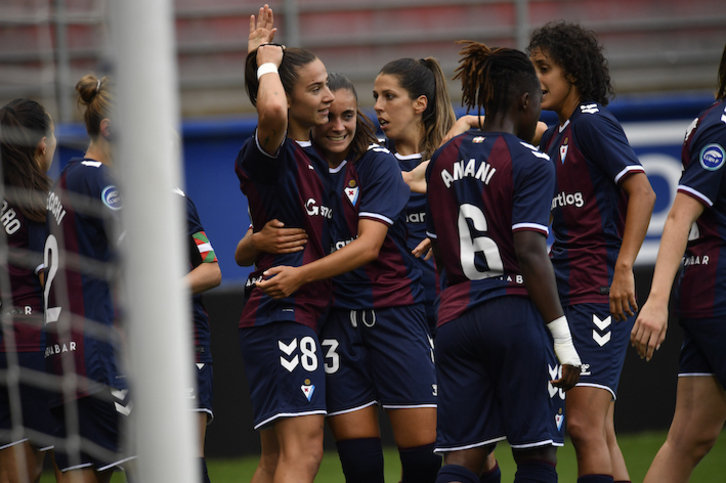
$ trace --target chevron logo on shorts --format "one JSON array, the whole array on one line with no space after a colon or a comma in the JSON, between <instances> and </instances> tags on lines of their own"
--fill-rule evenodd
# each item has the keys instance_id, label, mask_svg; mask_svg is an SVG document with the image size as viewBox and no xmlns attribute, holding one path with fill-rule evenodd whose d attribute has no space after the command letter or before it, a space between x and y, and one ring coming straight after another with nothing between
<instances>
[{"instance_id":1,"label":"chevron logo on shorts","mask_svg":"<svg viewBox=\"0 0 726 483\"><path fill-rule=\"evenodd\" d=\"M602 320L601 321L597 315L593 314L593 322L596 327L601 332L605 331L611 325L612 321L611 315ZM611 337L611 331L606 332L601 336L597 330L593 329L593 339L598 345L602 347L610 341Z\"/></svg>"},{"instance_id":2,"label":"chevron logo on shorts","mask_svg":"<svg viewBox=\"0 0 726 483\"><path fill-rule=\"evenodd\" d=\"M120 414L124 416L129 416L134 405L129 401L127 397L128 393L128 389L120 390L112 389L111 392L112 395L115 399L114 403L116 411Z\"/></svg>"}]
</instances>

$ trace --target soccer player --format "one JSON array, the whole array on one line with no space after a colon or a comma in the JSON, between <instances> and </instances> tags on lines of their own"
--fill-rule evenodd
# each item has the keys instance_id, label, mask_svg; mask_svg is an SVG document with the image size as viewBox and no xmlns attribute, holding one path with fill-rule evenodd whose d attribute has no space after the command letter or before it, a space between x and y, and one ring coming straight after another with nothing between
<instances>
[{"instance_id":1,"label":"soccer player","mask_svg":"<svg viewBox=\"0 0 726 483\"><path fill-rule=\"evenodd\" d=\"M616 439L613 421L614 402L630 333L638 307L635 294L633 265L646 233L655 199L651 186L619 123L605 108L612 90L606 61L595 34L575 24L557 22L548 24L533 33L528 52L539 77L543 94L542 109L557 112L559 125L551 128L543 135L540 146L550 157L556 169L557 181L552 207L554 242L551 252L561 302L571 326L574 343L584 362L580 382L566 397L567 429L577 452L579 483L594 483L630 480L627 469Z\"/></svg>"},{"instance_id":2,"label":"soccer player","mask_svg":"<svg viewBox=\"0 0 726 483\"><path fill-rule=\"evenodd\" d=\"M252 224L259 229L274 218L291 227L303 228L309 237L303 251L278 255L260 254L255 261L258 271L251 274L249 285L250 291L239 322L239 338L253 405L255 428L260 430L262 454L253 482L312 482L322 459L325 407L325 376L317 330L329 303L331 287L329 281L308 284L292 296L276 299L268 296L254 283L264 277L265 272L278 265L301 266L324 256L329 246L328 227L331 210L328 202L327 163L302 147L310 144L310 128L326 122L333 97L327 85L327 73L324 65L312 52L264 43L248 55L245 72L247 92L258 113L259 122L254 136L244 144L236 160L236 169L242 192L247 196Z\"/></svg>"},{"instance_id":3,"label":"soccer player","mask_svg":"<svg viewBox=\"0 0 726 483\"><path fill-rule=\"evenodd\" d=\"M2 225L7 248L7 258L0 263L0 273L2 288L2 330L0 334L0 370L9 371L16 363L22 371L45 373L45 334L42 329L43 323L43 248L46 236L46 197L51 183L46 174L52 161L56 146L53 123L50 116L41 105L32 100L17 99L0 108L0 157L2 161L3 187ZM48 391L21 380L17 384L15 393L4 377L0 389L0 481L11 483L39 481L48 442L26 434L25 428L48 435L52 434L53 422L48 403ZM20 407L12 407L12 397L19 396ZM14 421L20 421L23 428L13 428ZM14 418L13 410L20 411L21 416Z\"/></svg>"},{"instance_id":4,"label":"soccer player","mask_svg":"<svg viewBox=\"0 0 726 483\"><path fill-rule=\"evenodd\" d=\"M196 387L190 388L189 397L193 399L199 414L198 420L199 436L198 455L200 459L200 469L203 483L210 483L204 452L206 429L214 418L213 409L213 369L212 362L209 318L203 303L202 293L219 285L223 279L215 252L203 227L196 207L190 197L179 188L174 191L183 198L186 205L187 219L186 239L189 253L188 274L184 277L192 295L192 311L195 352L196 374Z\"/></svg>"},{"instance_id":5,"label":"soccer player","mask_svg":"<svg viewBox=\"0 0 726 483\"><path fill-rule=\"evenodd\" d=\"M411 171L424 161L429 160L434 151L439 147L456 120L443 72L437 60L430 57L423 59L402 58L387 63L380 71L375 80L374 88L375 110L382 131L387 138L382 143L396 156L401 170L405 172ZM406 210L406 222L409 232L407 243L410 251L417 256L423 275L422 282L425 290L427 318L432 338L435 333L436 323L434 304L438 291L438 275L434 266L434 260L427 254L430 245L425 234L425 194L411 193Z\"/></svg>"},{"instance_id":6,"label":"soccer player","mask_svg":"<svg viewBox=\"0 0 726 483\"><path fill-rule=\"evenodd\" d=\"M718 71L719 86L714 104L699 114L687 130L682 152L683 172L674 202L663 230L650 294L639 314L630 337L640 356L650 360L665 338L668 319L668 302L674 278L683 261L684 266L674 293L676 312L684 332L684 341L681 350L675 412L666 441L657 454L645 478L644 482L687 482L697 464L714 445L726 422L726 355L724 348L726 341L726 282L720 256L726 252L726 142L726 45Z\"/></svg>"},{"instance_id":7,"label":"soccer player","mask_svg":"<svg viewBox=\"0 0 726 483\"><path fill-rule=\"evenodd\" d=\"M580 363L557 294L553 270L547 254L548 219L555 174L548 157L523 140L532 140L540 113L541 90L534 70L525 53L510 49L490 49L481 43L467 42L455 78L462 79L463 99L469 108L479 105L487 111L482 130L473 130L452 139L434 153L427 170L427 234L431 238L438 269L445 274L444 289L440 296L436 342L436 366L439 391L437 451L445 455L436 483L490 481L482 476L488 454L499 440L507 439L518 467L514 482L556 482L556 447L564 444L564 393L578 381ZM554 350L546 326L554 338Z\"/></svg>"},{"instance_id":8,"label":"soccer player","mask_svg":"<svg viewBox=\"0 0 726 483\"><path fill-rule=\"evenodd\" d=\"M76 387L70 388L65 384L60 397L52 401L51 409L60 423L55 436L66 439L76 435L94 444L56 451L56 459L65 479L79 478L87 482L109 482L115 467L134 457L124 453L119 429L129 413L127 382L118 359L121 343L114 280L111 275L117 260L117 246L121 235L118 216L122 201L113 179L111 149L112 125L109 116L114 100L111 79L86 75L76 84L80 102L85 108L84 119L91 142L83 158L70 160L48 195L47 208L48 237L45 243L45 319L47 334L45 353L49 372L58 376L69 376L71 371L78 377Z\"/></svg>"}]
</instances>

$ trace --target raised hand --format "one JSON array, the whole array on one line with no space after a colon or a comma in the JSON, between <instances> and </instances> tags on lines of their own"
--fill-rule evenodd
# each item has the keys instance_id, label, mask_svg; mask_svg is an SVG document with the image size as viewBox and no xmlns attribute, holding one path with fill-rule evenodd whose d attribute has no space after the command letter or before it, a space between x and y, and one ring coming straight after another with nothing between
<instances>
[{"instance_id":1,"label":"raised hand","mask_svg":"<svg viewBox=\"0 0 726 483\"><path fill-rule=\"evenodd\" d=\"M273 27L274 23L274 18L272 9L266 4L260 8L257 18L252 14L250 18L250 31L248 41L248 53L252 52L257 49L260 45L267 43L271 43L274 39L277 29Z\"/></svg>"}]
</instances>

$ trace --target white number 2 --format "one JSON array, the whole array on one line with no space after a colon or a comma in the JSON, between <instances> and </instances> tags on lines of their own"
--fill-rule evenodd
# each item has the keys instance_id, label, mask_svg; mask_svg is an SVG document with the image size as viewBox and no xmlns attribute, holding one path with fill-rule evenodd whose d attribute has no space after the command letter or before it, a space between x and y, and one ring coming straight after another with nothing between
<instances>
[{"instance_id":1,"label":"white number 2","mask_svg":"<svg viewBox=\"0 0 726 483\"><path fill-rule=\"evenodd\" d=\"M474 205L468 204L462 204L459 211L458 224L460 243L461 262L463 271L467 278L471 280L476 280L499 276L503 275L503 264L499 250L495 241L488 237L484 236L473 237L467 220L471 220L473 227L480 232L488 232L488 225L484 214L481 209ZM476 265L477 258L488 268L481 272Z\"/></svg>"},{"instance_id":2,"label":"white number 2","mask_svg":"<svg viewBox=\"0 0 726 483\"><path fill-rule=\"evenodd\" d=\"M61 307L48 307L49 296L52 283L58 268L58 262L59 252L57 238L51 234L46 240L44 248L44 266L47 267L47 278L44 284L44 297L45 319L46 324L57 322L61 311Z\"/></svg>"}]
</instances>

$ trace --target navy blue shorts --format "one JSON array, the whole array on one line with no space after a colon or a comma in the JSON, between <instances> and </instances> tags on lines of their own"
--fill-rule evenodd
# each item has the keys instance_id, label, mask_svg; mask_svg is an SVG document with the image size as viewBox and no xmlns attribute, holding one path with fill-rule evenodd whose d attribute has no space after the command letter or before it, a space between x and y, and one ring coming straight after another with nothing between
<instances>
[{"instance_id":1,"label":"navy blue shorts","mask_svg":"<svg viewBox=\"0 0 726 483\"><path fill-rule=\"evenodd\" d=\"M564 439L564 392L548 383L562 374L554 353L552 339L538 311L529 299L515 296L507 296L493 299L467 311L461 316L438 327L435 347L437 380L439 389L437 419L437 439L435 451L443 453L488 445L506 439L512 448L521 449L549 445L562 446Z\"/></svg>"},{"instance_id":2,"label":"navy blue shorts","mask_svg":"<svg viewBox=\"0 0 726 483\"><path fill-rule=\"evenodd\" d=\"M259 429L282 417L293 417L319 414L326 415L325 399L326 385L320 346L317 335L313 329L295 322L276 322L262 326L239 329L239 339L251 396L255 429Z\"/></svg>"},{"instance_id":3,"label":"navy blue shorts","mask_svg":"<svg viewBox=\"0 0 726 483\"><path fill-rule=\"evenodd\" d=\"M715 376L720 382L722 386L726 388L726 351L724 347L726 343L726 319L720 318L679 319L684 332L684 338L680 354L679 377L698 376Z\"/></svg>"},{"instance_id":4,"label":"navy blue shorts","mask_svg":"<svg viewBox=\"0 0 726 483\"><path fill-rule=\"evenodd\" d=\"M104 471L118 467L135 457L124 452L122 433L127 424L127 418L131 410L131 406L127 390L119 390L111 389L72 401L70 403L52 408L52 412L60 424L57 429L56 436L69 443L68 437L77 434L82 438L80 448L64 447L56 447L55 452L56 463L62 472L81 469L93 468L97 471ZM78 429L66 423L66 410L74 411L77 407Z\"/></svg>"},{"instance_id":5,"label":"navy blue shorts","mask_svg":"<svg viewBox=\"0 0 726 483\"><path fill-rule=\"evenodd\" d=\"M189 398L193 400L196 408L194 411L199 412L203 412L207 414L207 424L210 424L214 418L213 409L213 367L211 363L196 363L195 367L196 379L196 385L188 389Z\"/></svg>"},{"instance_id":6,"label":"navy blue shorts","mask_svg":"<svg viewBox=\"0 0 726 483\"><path fill-rule=\"evenodd\" d=\"M55 424L48 405L50 398L50 392L36 385L21 381L17 386L19 392L21 417L19 421L22 425L21 431L16 434L0 434L0 450L13 445L28 441L37 449L44 450L52 448L50 440ZM3 378L0 382L0 430L7 431L13 427L10 398L12 394L7 385L7 381ZM45 374L45 362L43 352L17 352L18 365L21 370L35 371L43 375ZM4 371L8 369L7 353L3 352L0 355L0 370ZM27 434L25 428L43 434ZM24 378L28 377L27 372L20 377Z\"/></svg>"},{"instance_id":7,"label":"navy blue shorts","mask_svg":"<svg viewBox=\"0 0 726 483\"><path fill-rule=\"evenodd\" d=\"M633 326L636 316L629 317L626 321L615 321L611 316L609 304L577 304L563 308L568 320L574 344L583 363L580 379L577 386L586 386L604 389L611 393L613 400L617 398L617 391Z\"/></svg>"},{"instance_id":8,"label":"navy blue shorts","mask_svg":"<svg viewBox=\"0 0 726 483\"><path fill-rule=\"evenodd\" d=\"M431 340L429 336L425 312L422 304L372 310L331 310L320 336L324 352L327 381L327 402L329 416L354 411L379 402L385 409L425 407L436 407L436 378Z\"/></svg>"}]
</instances>

